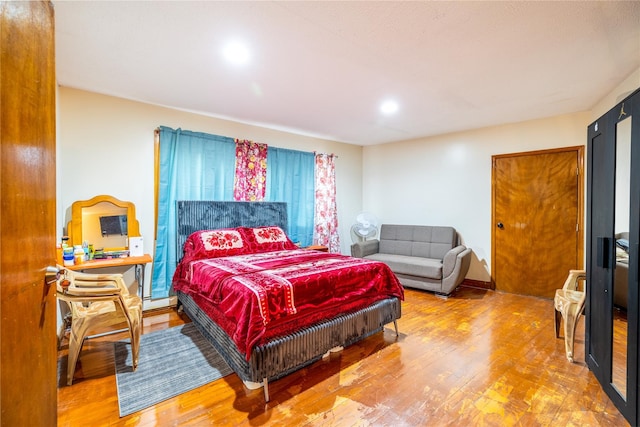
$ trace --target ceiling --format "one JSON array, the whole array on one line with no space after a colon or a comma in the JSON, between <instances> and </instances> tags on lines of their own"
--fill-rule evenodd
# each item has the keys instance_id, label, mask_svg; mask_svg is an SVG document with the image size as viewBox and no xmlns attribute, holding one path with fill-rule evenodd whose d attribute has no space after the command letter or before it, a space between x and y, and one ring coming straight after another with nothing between
<instances>
[{"instance_id":1,"label":"ceiling","mask_svg":"<svg viewBox=\"0 0 640 427\"><path fill-rule=\"evenodd\" d=\"M640 2L510 2L328 1L324 2L104 1L54 1L56 20L56 66L59 85L296 133L360 145L380 144L588 110L640 67ZM243 40L250 49L250 62L242 68L228 64L220 54L224 43L230 40ZM384 99L395 99L399 105L397 113L386 117L378 109Z\"/></svg>"}]
</instances>

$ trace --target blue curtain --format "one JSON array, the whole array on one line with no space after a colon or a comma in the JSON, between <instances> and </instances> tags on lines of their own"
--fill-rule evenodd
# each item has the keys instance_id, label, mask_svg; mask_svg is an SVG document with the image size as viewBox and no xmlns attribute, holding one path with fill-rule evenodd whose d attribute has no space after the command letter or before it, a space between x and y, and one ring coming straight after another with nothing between
<instances>
[{"instance_id":1,"label":"blue curtain","mask_svg":"<svg viewBox=\"0 0 640 427\"><path fill-rule=\"evenodd\" d=\"M168 128L160 126L160 151L157 239L155 248L151 292L151 299L168 297L174 272L177 264L176 253L176 200L233 200L233 190L235 167L235 143L233 138Z\"/></svg>"},{"instance_id":2,"label":"blue curtain","mask_svg":"<svg viewBox=\"0 0 640 427\"><path fill-rule=\"evenodd\" d=\"M314 176L315 158L314 153L269 147L267 157L267 168L265 201L279 201L287 203L288 229L288 234L292 241L303 247L311 245L313 241L315 194L315 181Z\"/></svg>"}]
</instances>

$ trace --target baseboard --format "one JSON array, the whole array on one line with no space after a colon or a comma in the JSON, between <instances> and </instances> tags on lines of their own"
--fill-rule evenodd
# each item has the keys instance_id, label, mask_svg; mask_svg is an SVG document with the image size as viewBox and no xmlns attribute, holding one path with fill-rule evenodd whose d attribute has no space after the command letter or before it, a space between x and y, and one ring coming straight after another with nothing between
<instances>
[{"instance_id":1,"label":"baseboard","mask_svg":"<svg viewBox=\"0 0 640 427\"><path fill-rule=\"evenodd\" d=\"M479 280L467 279L465 278L461 284L462 286L466 286L468 287L484 289L493 290L495 289L492 282L480 281Z\"/></svg>"}]
</instances>

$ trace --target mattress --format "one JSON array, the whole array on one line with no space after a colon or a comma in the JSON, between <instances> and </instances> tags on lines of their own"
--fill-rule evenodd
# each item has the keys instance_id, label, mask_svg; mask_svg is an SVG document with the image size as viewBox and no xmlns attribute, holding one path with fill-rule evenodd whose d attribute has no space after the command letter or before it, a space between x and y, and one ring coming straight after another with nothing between
<instances>
[{"instance_id":1,"label":"mattress","mask_svg":"<svg viewBox=\"0 0 640 427\"><path fill-rule=\"evenodd\" d=\"M194 260L182 269L182 278L174 280L174 289L192 296L204 311L233 339L236 346L248 358L253 347L275 337L291 333L298 329L341 314L358 310L387 297L403 298L403 290L398 280L386 264L375 261L316 251L297 249Z\"/></svg>"}]
</instances>

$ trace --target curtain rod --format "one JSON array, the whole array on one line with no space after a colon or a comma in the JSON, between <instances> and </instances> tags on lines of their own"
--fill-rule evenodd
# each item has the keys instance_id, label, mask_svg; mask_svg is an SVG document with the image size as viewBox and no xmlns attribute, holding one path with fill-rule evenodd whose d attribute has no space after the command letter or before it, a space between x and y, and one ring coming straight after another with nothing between
<instances>
[{"instance_id":1,"label":"curtain rod","mask_svg":"<svg viewBox=\"0 0 640 427\"><path fill-rule=\"evenodd\" d=\"M317 151L313 151L313 153L314 155L319 154L325 154L329 156L333 157L337 159L339 158L339 156L334 154L335 153L318 153ZM156 127L158 128L154 129L154 134L155 136L159 136L160 132L160 127ZM239 138L234 138L235 141L239 140ZM251 142L253 142L252 140Z\"/></svg>"},{"instance_id":2,"label":"curtain rod","mask_svg":"<svg viewBox=\"0 0 640 427\"><path fill-rule=\"evenodd\" d=\"M337 158L335 159L339 158L339 156L334 154L335 153L329 153L331 154L325 153L318 153L317 151L313 151L314 155L317 154L324 154L329 156L332 157Z\"/></svg>"}]
</instances>

